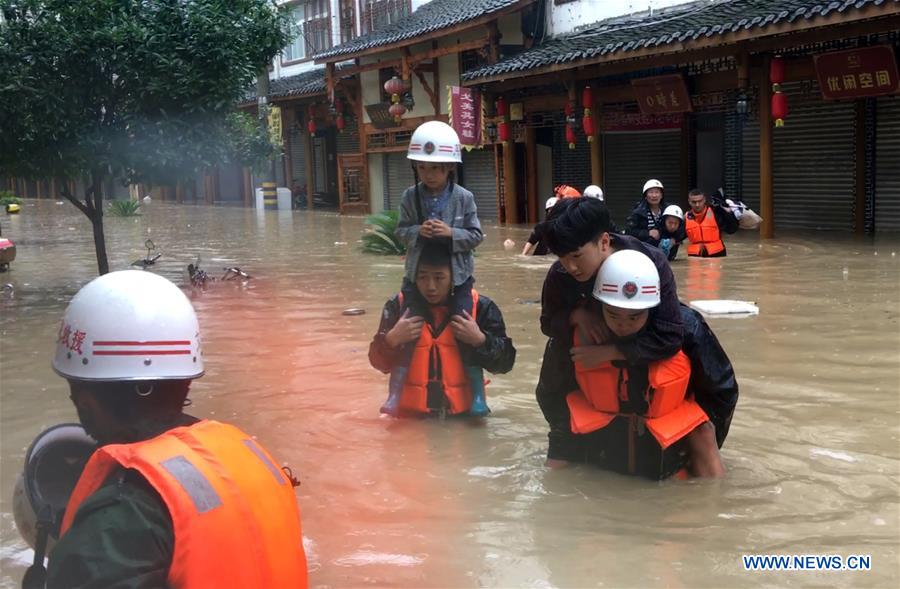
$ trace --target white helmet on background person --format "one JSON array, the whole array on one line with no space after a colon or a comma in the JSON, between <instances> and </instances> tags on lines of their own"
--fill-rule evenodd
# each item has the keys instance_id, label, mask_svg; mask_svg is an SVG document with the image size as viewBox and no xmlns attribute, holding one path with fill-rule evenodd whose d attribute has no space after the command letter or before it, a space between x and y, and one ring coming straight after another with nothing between
<instances>
[{"instance_id":1,"label":"white helmet on background person","mask_svg":"<svg viewBox=\"0 0 900 589\"><path fill-rule=\"evenodd\" d=\"M66 309L58 331L53 369L66 379L93 381L177 380L199 378L204 372L198 322L194 309L185 294L172 282L154 273L137 270L125 270L106 274L93 280L79 290Z\"/></svg>"},{"instance_id":2,"label":"white helmet on background person","mask_svg":"<svg viewBox=\"0 0 900 589\"><path fill-rule=\"evenodd\" d=\"M559 197L552 197L548 199L547 200L545 204L545 210L549 210L553 208L559 201Z\"/></svg>"},{"instance_id":3,"label":"white helmet on background person","mask_svg":"<svg viewBox=\"0 0 900 589\"><path fill-rule=\"evenodd\" d=\"M590 185L586 187L582 195L586 197L595 198L604 201L604 194L602 190L599 186L594 185Z\"/></svg>"},{"instance_id":4,"label":"white helmet on background person","mask_svg":"<svg viewBox=\"0 0 900 589\"><path fill-rule=\"evenodd\" d=\"M657 268L649 257L637 251L631 250L621 250L610 255L602 264L594 285L593 296L602 302L615 307L638 310L652 308L660 304L660 280Z\"/></svg>"},{"instance_id":5,"label":"white helmet on background person","mask_svg":"<svg viewBox=\"0 0 900 589\"><path fill-rule=\"evenodd\" d=\"M672 216L676 217L681 220L684 220L684 215L682 209L677 205L668 205L663 212L663 217L668 216Z\"/></svg>"},{"instance_id":6,"label":"white helmet on background person","mask_svg":"<svg viewBox=\"0 0 900 589\"><path fill-rule=\"evenodd\" d=\"M449 125L440 121L428 121L417 127L412 136L408 148L407 159L417 161L437 163L462 163L459 137L455 130Z\"/></svg>"},{"instance_id":7,"label":"white helmet on background person","mask_svg":"<svg viewBox=\"0 0 900 589\"><path fill-rule=\"evenodd\" d=\"M664 186L659 180L655 179L649 179L644 183L642 194L645 195L648 190L652 188L658 188L664 192Z\"/></svg>"}]
</instances>

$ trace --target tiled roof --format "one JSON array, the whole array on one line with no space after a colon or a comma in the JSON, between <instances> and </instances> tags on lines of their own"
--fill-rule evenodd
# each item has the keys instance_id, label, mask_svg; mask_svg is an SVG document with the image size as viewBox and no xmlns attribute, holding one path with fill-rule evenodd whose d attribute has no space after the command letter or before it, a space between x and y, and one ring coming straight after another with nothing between
<instances>
[{"instance_id":1,"label":"tiled roof","mask_svg":"<svg viewBox=\"0 0 900 589\"><path fill-rule=\"evenodd\" d=\"M646 12L607 19L581 28L571 33L549 38L539 45L502 61L466 72L461 79L470 80L528 70L540 67L588 59L618 52L623 53L651 47L657 47L746 30L758 29L761 35L765 28L777 24L817 19L835 13L843 13L871 6L896 4L899 0L846 0L834 1L810 0L701 0L656 11L651 16Z\"/></svg>"},{"instance_id":2,"label":"tiled roof","mask_svg":"<svg viewBox=\"0 0 900 589\"><path fill-rule=\"evenodd\" d=\"M434 0L421 6L410 15L386 27L332 48L314 56L317 60L364 51L373 48L407 40L474 19L516 4L523 0Z\"/></svg>"},{"instance_id":3,"label":"tiled roof","mask_svg":"<svg viewBox=\"0 0 900 589\"><path fill-rule=\"evenodd\" d=\"M292 96L314 95L326 92L325 68L317 68L296 75L270 80L270 85L268 97L270 100ZM241 104L255 103L257 97L255 84L247 89Z\"/></svg>"}]
</instances>

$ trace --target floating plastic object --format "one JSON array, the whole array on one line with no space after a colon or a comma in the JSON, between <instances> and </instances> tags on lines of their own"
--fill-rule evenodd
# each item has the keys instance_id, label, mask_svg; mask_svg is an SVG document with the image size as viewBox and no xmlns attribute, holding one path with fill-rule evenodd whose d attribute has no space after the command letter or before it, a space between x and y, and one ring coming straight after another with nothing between
<instances>
[{"instance_id":1,"label":"floating plastic object","mask_svg":"<svg viewBox=\"0 0 900 589\"><path fill-rule=\"evenodd\" d=\"M349 316L357 316L362 315L366 313L365 309L359 308L349 308L342 311L342 315Z\"/></svg>"},{"instance_id":2,"label":"floating plastic object","mask_svg":"<svg viewBox=\"0 0 900 589\"><path fill-rule=\"evenodd\" d=\"M755 303L749 301L731 300L696 300L689 303L690 307L708 316L738 316L759 315L759 309Z\"/></svg>"}]
</instances>

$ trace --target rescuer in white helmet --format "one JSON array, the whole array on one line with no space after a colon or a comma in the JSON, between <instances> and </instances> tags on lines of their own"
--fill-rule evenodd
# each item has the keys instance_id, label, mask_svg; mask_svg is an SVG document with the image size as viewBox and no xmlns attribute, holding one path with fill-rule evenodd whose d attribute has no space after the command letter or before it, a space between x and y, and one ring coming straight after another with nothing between
<instances>
[{"instance_id":1,"label":"rescuer in white helmet","mask_svg":"<svg viewBox=\"0 0 900 589\"><path fill-rule=\"evenodd\" d=\"M662 214L668 204L665 200L663 183L656 179L651 179L646 181L643 187L642 198L629 214L626 220L624 232L654 246L658 245L661 238L662 223Z\"/></svg>"},{"instance_id":2,"label":"rescuer in white helmet","mask_svg":"<svg viewBox=\"0 0 900 589\"><path fill-rule=\"evenodd\" d=\"M192 417L183 413L191 381L205 372L198 320L185 294L171 282L151 272L129 270L106 274L85 285L70 302L58 329L53 369L68 381L72 400L85 431L100 445L88 460L68 500L59 531L60 537L50 555L47 583L50 587L120 586L140 577L144 586L190 587L205 586L283 586L306 587L307 579L299 516L292 480L258 441L232 425Z\"/></svg>"}]
</instances>

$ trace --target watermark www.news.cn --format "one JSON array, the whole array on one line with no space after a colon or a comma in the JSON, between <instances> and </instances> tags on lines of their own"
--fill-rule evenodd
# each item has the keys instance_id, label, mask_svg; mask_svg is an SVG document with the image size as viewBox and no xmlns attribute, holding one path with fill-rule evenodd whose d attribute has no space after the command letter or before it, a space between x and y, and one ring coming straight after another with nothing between
<instances>
[{"instance_id":1,"label":"watermark www.news.cn","mask_svg":"<svg viewBox=\"0 0 900 589\"><path fill-rule=\"evenodd\" d=\"M844 557L840 555L787 555L783 554L767 555L745 555L742 558L744 569L750 571L866 571L871 570L871 555L851 555Z\"/></svg>"}]
</instances>

